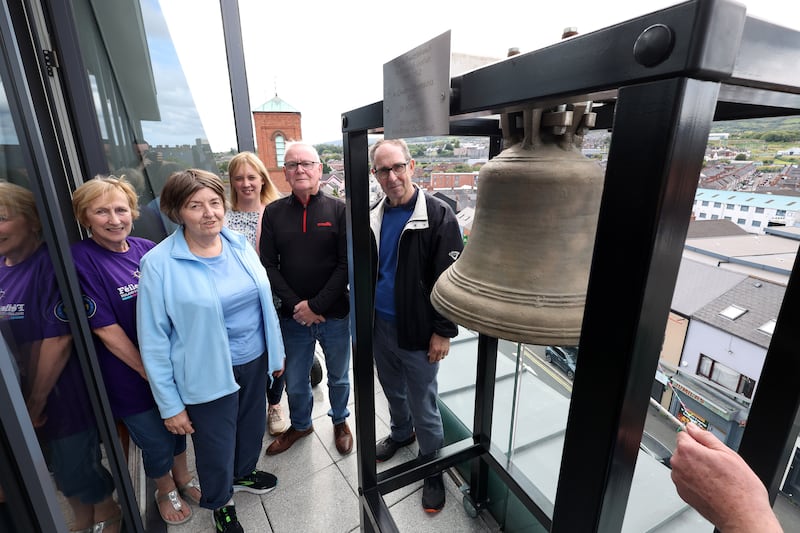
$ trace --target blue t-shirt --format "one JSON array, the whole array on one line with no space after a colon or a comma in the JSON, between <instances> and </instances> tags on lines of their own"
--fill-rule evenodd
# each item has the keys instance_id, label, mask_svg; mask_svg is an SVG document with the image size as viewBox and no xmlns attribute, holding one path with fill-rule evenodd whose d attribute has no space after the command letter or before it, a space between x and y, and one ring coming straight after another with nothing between
<instances>
[{"instance_id":1,"label":"blue t-shirt","mask_svg":"<svg viewBox=\"0 0 800 533\"><path fill-rule=\"evenodd\" d=\"M245 364L256 359L266 351L264 325L258 291L254 281L223 241L223 250L219 256L209 258L199 257L213 272L217 291L221 301L230 347L233 366Z\"/></svg>"},{"instance_id":2,"label":"blue t-shirt","mask_svg":"<svg viewBox=\"0 0 800 533\"><path fill-rule=\"evenodd\" d=\"M396 314L394 286L397 267L399 240L403 229L410 218L415 206L418 190L412 199L405 204L393 208L387 203L384 210L381 226L378 275L375 298L375 309L377 314L386 320L395 321Z\"/></svg>"}]
</instances>

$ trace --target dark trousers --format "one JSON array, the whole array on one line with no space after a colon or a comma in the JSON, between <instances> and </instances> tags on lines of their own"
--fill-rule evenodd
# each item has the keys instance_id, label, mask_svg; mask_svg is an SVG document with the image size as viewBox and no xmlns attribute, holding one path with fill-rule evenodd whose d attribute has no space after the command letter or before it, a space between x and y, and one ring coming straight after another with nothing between
<instances>
[{"instance_id":1,"label":"dark trousers","mask_svg":"<svg viewBox=\"0 0 800 533\"><path fill-rule=\"evenodd\" d=\"M266 354L251 362L233 367L234 376L241 389L237 392L207 403L185 406L195 431L192 435L197 473L202 490L201 507L209 509L217 509L223 506L231 499L233 492L233 480L253 471L260 456L263 438L266 428L266 398L264 393L267 379L268 360Z\"/></svg>"}]
</instances>

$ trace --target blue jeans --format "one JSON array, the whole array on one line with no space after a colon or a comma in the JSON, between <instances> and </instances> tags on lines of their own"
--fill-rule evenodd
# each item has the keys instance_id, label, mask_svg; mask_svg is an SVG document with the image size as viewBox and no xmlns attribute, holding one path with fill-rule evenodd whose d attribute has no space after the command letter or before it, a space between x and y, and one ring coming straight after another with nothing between
<instances>
[{"instance_id":1,"label":"blue jeans","mask_svg":"<svg viewBox=\"0 0 800 533\"><path fill-rule=\"evenodd\" d=\"M376 314L374 321L373 351L378 377L388 402L391 421L391 438L396 441L406 441L415 430L421 456L431 454L443 446L444 439L442 422L437 402L438 392L437 378L439 363L429 363L427 350L405 350L398 347L396 323L383 319Z\"/></svg>"},{"instance_id":2,"label":"blue jeans","mask_svg":"<svg viewBox=\"0 0 800 533\"><path fill-rule=\"evenodd\" d=\"M173 458L186 450L186 435L174 435L167 430L156 407L147 411L124 417L123 421L130 433L131 439L141 449L145 474L152 479L157 479L169 473L173 466Z\"/></svg>"},{"instance_id":3,"label":"blue jeans","mask_svg":"<svg viewBox=\"0 0 800 533\"><path fill-rule=\"evenodd\" d=\"M350 390L349 370L350 360L350 344L349 317L339 319L329 318L324 322L309 326L302 326L291 318L281 317L281 328L286 356L285 379L292 428L302 431L312 426L313 395L310 380L310 372L313 364L316 342L319 341L325 356L329 396L331 407L328 413L334 425L343 422L350 414L347 406Z\"/></svg>"}]
</instances>

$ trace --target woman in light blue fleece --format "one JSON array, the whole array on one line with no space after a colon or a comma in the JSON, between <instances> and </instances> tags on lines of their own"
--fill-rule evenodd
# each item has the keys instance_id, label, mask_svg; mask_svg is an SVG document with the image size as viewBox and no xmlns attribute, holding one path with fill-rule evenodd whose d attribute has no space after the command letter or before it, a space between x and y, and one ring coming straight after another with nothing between
<instances>
[{"instance_id":1,"label":"woman in light blue fleece","mask_svg":"<svg viewBox=\"0 0 800 533\"><path fill-rule=\"evenodd\" d=\"M243 236L224 227L225 191L220 177L206 171L189 169L171 174L161 193L161 210L181 227L142 258L137 307L137 326L142 357L150 385L167 429L176 434L191 434L202 493L201 506L212 510L217 531L241 532L232 498L233 492L241 490L263 495L278 484L274 475L256 469L266 425L266 398L264 392L268 377L282 374L285 354L269 281L256 253Z\"/></svg>"}]
</instances>

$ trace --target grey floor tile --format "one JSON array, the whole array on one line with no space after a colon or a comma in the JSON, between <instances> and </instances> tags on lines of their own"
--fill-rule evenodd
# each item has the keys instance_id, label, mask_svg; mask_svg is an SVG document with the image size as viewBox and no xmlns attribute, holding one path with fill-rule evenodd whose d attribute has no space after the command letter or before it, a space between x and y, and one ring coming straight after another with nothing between
<instances>
[{"instance_id":1,"label":"grey floor tile","mask_svg":"<svg viewBox=\"0 0 800 533\"><path fill-rule=\"evenodd\" d=\"M278 486L275 492L279 493L332 464L334 462L315 432L305 437L300 439L290 448L281 454L270 456L262 453L256 468L270 472L276 475L278 479Z\"/></svg>"},{"instance_id":2,"label":"grey floor tile","mask_svg":"<svg viewBox=\"0 0 800 533\"><path fill-rule=\"evenodd\" d=\"M246 532L273 533L265 508L264 502L279 499L279 494L276 494L277 488L270 493L263 495L257 495L245 493L238 493L234 496L239 520Z\"/></svg>"},{"instance_id":3,"label":"grey floor tile","mask_svg":"<svg viewBox=\"0 0 800 533\"><path fill-rule=\"evenodd\" d=\"M359 522L358 503L356 495L347 483L338 468L334 464L309 476L305 480L285 489L280 498L265 500L264 504L274 531L279 532L347 532L357 527Z\"/></svg>"},{"instance_id":4,"label":"grey floor tile","mask_svg":"<svg viewBox=\"0 0 800 533\"><path fill-rule=\"evenodd\" d=\"M445 474L446 500L445 507L438 513L426 513L421 505L421 482L417 490L390 506L390 512L399 530L403 532L426 533L454 532L465 533L473 532L477 533L490 532L491 530L481 518L471 518L465 511L462 504L462 495L459 489L449 475Z\"/></svg>"}]
</instances>

